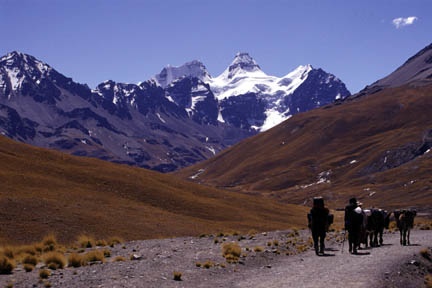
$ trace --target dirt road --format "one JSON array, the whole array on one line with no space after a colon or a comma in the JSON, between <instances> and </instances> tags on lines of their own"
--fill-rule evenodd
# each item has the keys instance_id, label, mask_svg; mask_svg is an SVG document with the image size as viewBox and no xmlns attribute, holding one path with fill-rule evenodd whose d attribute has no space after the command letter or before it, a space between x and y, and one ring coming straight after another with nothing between
<instances>
[{"instance_id":1,"label":"dirt road","mask_svg":"<svg viewBox=\"0 0 432 288\"><path fill-rule=\"evenodd\" d=\"M239 240L238 236L187 238L139 241L130 242L111 248L112 258L105 263L76 268L68 268L54 271L47 280L39 280L38 269L28 273L19 268L11 275L0 275L0 288L12 283L14 287L60 287L64 288L77 287L263 287L267 288L294 287L421 287L426 269L423 257L418 255L421 250L432 246L432 231L416 230L411 234L411 246L400 246L398 233L389 233L384 236L385 246L360 251L360 255L349 255L345 242L345 251L341 252L340 233L335 232L330 235L325 256L317 257L312 249L296 255L287 255L289 251L282 249L281 244L296 239L297 248L308 241L310 231L299 231L298 236L292 236L292 231L277 231L259 234L249 238ZM232 241L240 243L244 255L237 264L227 264L221 253L221 246ZM122 262L115 262L111 259L120 255L124 256L127 260ZM174 281L173 276L174 271L180 272L182 281ZM254 252L255 247L263 247L264 251ZM138 260L129 260L132 255L137 256ZM205 263L209 263L210 268L204 268Z\"/></svg>"}]
</instances>

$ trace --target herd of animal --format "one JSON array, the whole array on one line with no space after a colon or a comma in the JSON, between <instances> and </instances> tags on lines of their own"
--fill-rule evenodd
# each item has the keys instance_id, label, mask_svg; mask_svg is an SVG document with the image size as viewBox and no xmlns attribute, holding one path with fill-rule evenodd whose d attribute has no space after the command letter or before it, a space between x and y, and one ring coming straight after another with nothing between
<instances>
[{"instance_id":1,"label":"herd of animal","mask_svg":"<svg viewBox=\"0 0 432 288\"><path fill-rule=\"evenodd\" d=\"M391 214L393 214L396 222L396 225L400 232L400 245L410 245L410 231L414 225L414 219L417 214L415 210L408 209L398 210L389 213L386 210L373 208L363 210L364 215L363 220L364 219L362 227L360 243L365 245L365 247L375 247L383 245L383 230L389 228Z\"/></svg>"}]
</instances>

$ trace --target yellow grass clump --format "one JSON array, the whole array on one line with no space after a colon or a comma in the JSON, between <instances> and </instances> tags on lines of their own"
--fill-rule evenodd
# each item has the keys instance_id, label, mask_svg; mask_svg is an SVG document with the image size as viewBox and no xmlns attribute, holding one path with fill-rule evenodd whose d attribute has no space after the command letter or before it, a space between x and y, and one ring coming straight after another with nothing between
<instances>
[{"instance_id":1,"label":"yellow grass clump","mask_svg":"<svg viewBox=\"0 0 432 288\"><path fill-rule=\"evenodd\" d=\"M47 279L51 274L51 272L47 269L43 269L39 271L39 277L42 279Z\"/></svg>"},{"instance_id":2,"label":"yellow grass clump","mask_svg":"<svg viewBox=\"0 0 432 288\"><path fill-rule=\"evenodd\" d=\"M122 262L126 261L126 258L122 256L116 256L113 261L116 262Z\"/></svg>"},{"instance_id":3,"label":"yellow grass clump","mask_svg":"<svg viewBox=\"0 0 432 288\"><path fill-rule=\"evenodd\" d=\"M54 251L53 251L46 253L43 257L44 262L49 269L54 270L58 269L62 269L65 267L67 260L66 262L66 258L62 253Z\"/></svg>"},{"instance_id":4,"label":"yellow grass clump","mask_svg":"<svg viewBox=\"0 0 432 288\"><path fill-rule=\"evenodd\" d=\"M173 274L173 279L176 281L182 281L181 276L182 278L182 273L178 271L174 271Z\"/></svg>"},{"instance_id":5,"label":"yellow grass clump","mask_svg":"<svg viewBox=\"0 0 432 288\"><path fill-rule=\"evenodd\" d=\"M424 281L426 288L432 288L432 274L429 274L425 276L425 281Z\"/></svg>"},{"instance_id":6,"label":"yellow grass clump","mask_svg":"<svg viewBox=\"0 0 432 288\"><path fill-rule=\"evenodd\" d=\"M239 244L235 242L230 242L232 243L227 243L223 244L222 248L222 252L223 256L229 264L230 263L237 263L241 255L241 248Z\"/></svg>"},{"instance_id":7,"label":"yellow grass clump","mask_svg":"<svg viewBox=\"0 0 432 288\"><path fill-rule=\"evenodd\" d=\"M105 262L104 251L100 250L93 250L91 251L90 251L85 254L85 258L87 261L88 262Z\"/></svg>"},{"instance_id":8,"label":"yellow grass clump","mask_svg":"<svg viewBox=\"0 0 432 288\"><path fill-rule=\"evenodd\" d=\"M11 259L5 256L0 256L0 274L11 274L12 272L15 267L15 262Z\"/></svg>"},{"instance_id":9,"label":"yellow grass clump","mask_svg":"<svg viewBox=\"0 0 432 288\"><path fill-rule=\"evenodd\" d=\"M75 253L71 253L68 257L68 266L71 267L76 267L74 268L80 267L86 265L86 263L85 259L81 254Z\"/></svg>"},{"instance_id":10,"label":"yellow grass clump","mask_svg":"<svg viewBox=\"0 0 432 288\"><path fill-rule=\"evenodd\" d=\"M86 235L80 235L77 240L78 244L81 248L90 248L94 247L96 242L94 238L90 236Z\"/></svg>"}]
</instances>

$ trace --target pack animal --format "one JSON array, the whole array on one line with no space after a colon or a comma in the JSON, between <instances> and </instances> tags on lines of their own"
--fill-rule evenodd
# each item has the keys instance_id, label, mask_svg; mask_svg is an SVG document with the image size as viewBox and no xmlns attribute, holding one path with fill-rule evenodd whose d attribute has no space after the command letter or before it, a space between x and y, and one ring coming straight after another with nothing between
<instances>
[{"instance_id":1,"label":"pack animal","mask_svg":"<svg viewBox=\"0 0 432 288\"><path fill-rule=\"evenodd\" d=\"M416 211L414 210L397 210L393 212L395 213L394 214L397 226L400 232L400 244L403 245L410 245L410 231L413 227L414 223L414 219L416 215Z\"/></svg>"},{"instance_id":2,"label":"pack animal","mask_svg":"<svg viewBox=\"0 0 432 288\"><path fill-rule=\"evenodd\" d=\"M384 230L389 228L390 217L391 213L387 213L387 211L380 209L372 208L374 209L370 209L370 213L367 217L366 226L366 248L367 246L367 238L369 238L369 246L373 247L383 246L383 234Z\"/></svg>"}]
</instances>

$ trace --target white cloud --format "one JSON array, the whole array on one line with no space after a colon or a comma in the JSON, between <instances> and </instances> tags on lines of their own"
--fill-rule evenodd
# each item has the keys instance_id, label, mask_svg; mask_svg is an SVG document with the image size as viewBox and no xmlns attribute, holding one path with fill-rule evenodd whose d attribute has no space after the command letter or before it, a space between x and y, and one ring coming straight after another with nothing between
<instances>
[{"instance_id":1,"label":"white cloud","mask_svg":"<svg viewBox=\"0 0 432 288\"><path fill-rule=\"evenodd\" d=\"M392 21L393 25L395 25L396 28L399 28L404 26L411 25L415 22L414 21L418 20L419 19L415 16L409 16L411 17L401 18L403 17L393 19Z\"/></svg>"}]
</instances>

